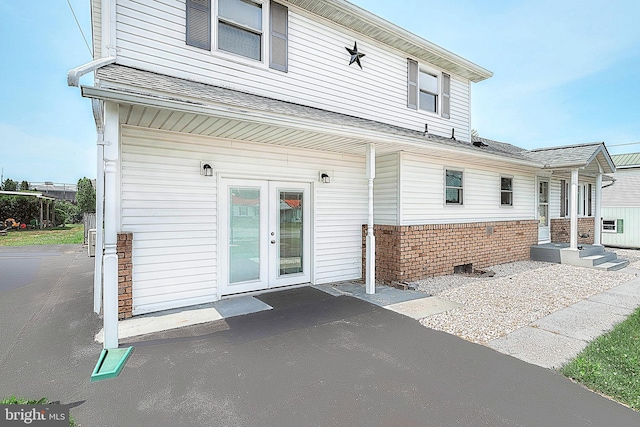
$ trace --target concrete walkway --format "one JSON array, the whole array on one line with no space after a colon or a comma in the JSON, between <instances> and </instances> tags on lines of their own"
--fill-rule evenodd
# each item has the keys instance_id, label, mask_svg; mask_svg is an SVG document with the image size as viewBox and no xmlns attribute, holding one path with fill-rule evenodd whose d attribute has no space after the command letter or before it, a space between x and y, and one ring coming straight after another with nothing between
<instances>
[{"instance_id":1,"label":"concrete walkway","mask_svg":"<svg viewBox=\"0 0 640 427\"><path fill-rule=\"evenodd\" d=\"M576 356L594 339L610 330L617 324L625 320L640 304L640 278L637 278L555 312L507 335L489 342L488 346L502 353L510 355L527 362L550 369L557 369ZM637 270L628 268L620 271L637 275Z\"/></svg>"}]
</instances>

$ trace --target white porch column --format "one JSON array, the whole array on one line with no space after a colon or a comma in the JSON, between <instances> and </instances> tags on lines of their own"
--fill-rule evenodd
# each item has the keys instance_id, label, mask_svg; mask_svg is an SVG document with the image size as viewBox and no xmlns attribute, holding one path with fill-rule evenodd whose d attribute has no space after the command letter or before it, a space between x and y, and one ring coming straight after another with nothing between
<instances>
[{"instance_id":1,"label":"white porch column","mask_svg":"<svg viewBox=\"0 0 640 427\"><path fill-rule=\"evenodd\" d=\"M571 170L571 193L570 228L570 249L577 250L578 246L578 182L579 176L577 168Z\"/></svg>"},{"instance_id":2,"label":"white porch column","mask_svg":"<svg viewBox=\"0 0 640 427\"><path fill-rule=\"evenodd\" d=\"M118 348L118 267L117 244L117 223L118 219L117 210L118 181L117 176L117 169L119 153L119 128L118 105L106 102L105 109L105 138L106 142L104 150L104 246L103 271L104 277L103 315L104 327L104 348Z\"/></svg>"},{"instance_id":3,"label":"white porch column","mask_svg":"<svg viewBox=\"0 0 640 427\"><path fill-rule=\"evenodd\" d=\"M366 294L375 294L375 247L374 224L374 210L373 189L375 174L375 145L370 143L367 145L366 162L366 173L368 181L368 217L366 243Z\"/></svg>"},{"instance_id":4,"label":"white porch column","mask_svg":"<svg viewBox=\"0 0 640 427\"><path fill-rule=\"evenodd\" d=\"M595 194L594 231L594 245L601 246L601 235L602 225L601 214L602 216L601 209L602 187L602 173L598 173L596 179L595 190Z\"/></svg>"},{"instance_id":5,"label":"white porch column","mask_svg":"<svg viewBox=\"0 0 640 427\"><path fill-rule=\"evenodd\" d=\"M104 130L98 132L97 144L96 193L96 241L94 277L94 313L99 314L102 302L102 282L103 242L104 198Z\"/></svg>"}]
</instances>

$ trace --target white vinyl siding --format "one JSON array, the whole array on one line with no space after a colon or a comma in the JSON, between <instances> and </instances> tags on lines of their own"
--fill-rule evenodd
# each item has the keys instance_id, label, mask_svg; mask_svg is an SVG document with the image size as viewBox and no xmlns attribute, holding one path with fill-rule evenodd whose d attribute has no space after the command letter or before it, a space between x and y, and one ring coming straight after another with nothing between
<instances>
[{"instance_id":1,"label":"white vinyl siding","mask_svg":"<svg viewBox=\"0 0 640 427\"><path fill-rule=\"evenodd\" d=\"M445 177L443 165L433 161L427 157L413 156L403 156L401 172L402 199L401 203L402 215L402 225L438 223L451 223L535 219L535 176L533 170L529 173L513 169L506 165L502 167L498 165L486 166L466 162L454 165L448 163L446 169L464 170L464 205L458 206L445 205L444 200ZM507 210L500 207L500 174L513 176L513 207Z\"/></svg>"},{"instance_id":2,"label":"white vinyl siding","mask_svg":"<svg viewBox=\"0 0 640 427\"><path fill-rule=\"evenodd\" d=\"M178 0L167 0L151 3L128 0L118 0L117 29L118 64L125 65L211 84L234 88L244 91L378 121L416 130L424 130L425 122L429 124L429 133L450 137L452 127L458 139L470 140L469 97L469 81L451 74L451 118L447 119L424 112L407 109L407 55L389 48L362 35L328 23L294 7L289 7L288 46L288 73L270 69L264 64L250 64L255 61L232 61L229 56L185 45L185 2ZM358 49L367 55L363 60L363 70L348 66L349 57L344 47L353 45L355 39L358 43Z\"/></svg>"},{"instance_id":3,"label":"white vinyl siding","mask_svg":"<svg viewBox=\"0 0 640 427\"><path fill-rule=\"evenodd\" d=\"M602 232L601 238L604 245L608 245L624 247L640 248L640 207L603 207L602 212L602 218L617 221L622 220L622 230L616 229L616 232ZM621 224L617 223L616 228Z\"/></svg>"},{"instance_id":4,"label":"white vinyl siding","mask_svg":"<svg viewBox=\"0 0 640 427\"><path fill-rule=\"evenodd\" d=\"M313 187L314 229L312 257L315 263L313 282L317 284L361 278L362 226L367 220L367 185L364 154L360 157L225 140L124 126L121 139L122 153L121 169L122 189L122 232L133 232L133 286L134 314L138 314L213 301L218 298L218 246L217 177L204 177L199 170L201 160L212 164L215 173L222 176L311 182ZM331 171L331 184L320 184L318 174L320 170Z\"/></svg>"},{"instance_id":5,"label":"white vinyl siding","mask_svg":"<svg viewBox=\"0 0 640 427\"><path fill-rule=\"evenodd\" d=\"M399 167L399 154L396 153L388 155L376 157L376 174L374 182L374 220L375 224L388 225L398 225L398 206L400 195L398 181Z\"/></svg>"},{"instance_id":6,"label":"white vinyl siding","mask_svg":"<svg viewBox=\"0 0 640 427\"><path fill-rule=\"evenodd\" d=\"M614 185L602 189L602 207L640 207L640 168L633 169L618 169L613 176L616 180Z\"/></svg>"},{"instance_id":7,"label":"white vinyl siding","mask_svg":"<svg viewBox=\"0 0 640 427\"><path fill-rule=\"evenodd\" d=\"M92 31L93 53L93 58L97 59L101 57L101 53L102 33L101 35L102 19L101 0L92 0L91 3Z\"/></svg>"}]
</instances>

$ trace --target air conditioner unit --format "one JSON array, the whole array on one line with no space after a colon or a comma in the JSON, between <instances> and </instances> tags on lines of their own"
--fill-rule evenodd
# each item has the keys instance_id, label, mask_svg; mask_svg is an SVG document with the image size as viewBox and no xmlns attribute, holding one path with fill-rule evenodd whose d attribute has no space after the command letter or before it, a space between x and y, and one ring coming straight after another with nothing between
<instances>
[{"instance_id":1,"label":"air conditioner unit","mask_svg":"<svg viewBox=\"0 0 640 427\"><path fill-rule=\"evenodd\" d=\"M88 256L91 257L95 257L96 245L96 233L97 233L96 229L89 229L88 232Z\"/></svg>"}]
</instances>

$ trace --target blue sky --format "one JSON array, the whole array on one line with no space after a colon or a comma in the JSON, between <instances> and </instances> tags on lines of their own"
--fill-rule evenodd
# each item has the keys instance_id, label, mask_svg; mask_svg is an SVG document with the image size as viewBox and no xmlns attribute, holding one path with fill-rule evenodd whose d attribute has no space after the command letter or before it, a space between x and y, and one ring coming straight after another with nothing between
<instances>
[{"instance_id":1,"label":"blue sky","mask_svg":"<svg viewBox=\"0 0 640 427\"><path fill-rule=\"evenodd\" d=\"M589 0L351 0L356 4L493 72L493 78L472 85L472 126L482 136L530 148L598 141L605 141L611 154L640 151L640 144L617 147L613 145L640 142L640 28L640 3L635 0L615 0L608 2ZM89 101L80 97L79 89L66 86L66 71L91 60L91 56L77 27L66 0L40 0L29 2L2 0L0 4L0 46L4 54L0 71L0 167L4 167L4 179L74 183L84 176L95 178L95 130ZM90 39L89 0L70 0L86 35ZM92 84L91 76L84 76L82 84Z\"/></svg>"}]
</instances>

